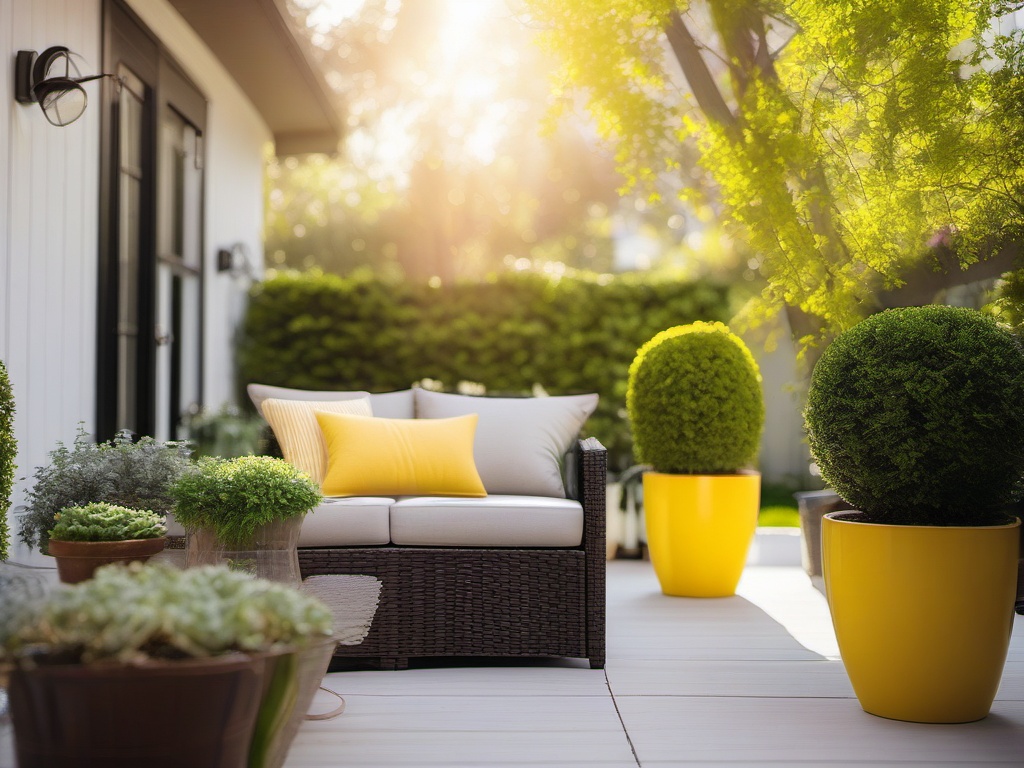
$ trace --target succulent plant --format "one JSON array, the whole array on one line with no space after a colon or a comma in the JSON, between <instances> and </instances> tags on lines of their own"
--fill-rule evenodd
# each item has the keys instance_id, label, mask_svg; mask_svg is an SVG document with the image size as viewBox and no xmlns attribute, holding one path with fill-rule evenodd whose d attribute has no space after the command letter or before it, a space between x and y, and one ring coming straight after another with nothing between
<instances>
[{"instance_id":1,"label":"succulent plant","mask_svg":"<svg viewBox=\"0 0 1024 768\"><path fill-rule=\"evenodd\" d=\"M249 539L259 525L301 515L316 507L322 498L319 488L308 475L281 459L265 456L248 456L227 460L204 458L177 480L169 490L175 501L175 518L187 528L211 527L225 545L241 545Z\"/></svg>"},{"instance_id":2,"label":"succulent plant","mask_svg":"<svg viewBox=\"0 0 1024 768\"><path fill-rule=\"evenodd\" d=\"M630 368L626 402L638 461L651 465L659 472L701 474L732 473L748 465L756 458L765 413L759 370L747 346L722 323L697 322L689 325L673 327L658 334L640 348Z\"/></svg>"},{"instance_id":3,"label":"succulent plant","mask_svg":"<svg viewBox=\"0 0 1024 768\"><path fill-rule=\"evenodd\" d=\"M89 542L104 542L156 538L167 534L163 518L151 511L134 509L102 502L95 502L86 505L65 508L55 516L56 524L49 532L49 538L62 541Z\"/></svg>"},{"instance_id":4,"label":"succulent plant","mask_svg":"<svg viewBox=\"0 0 1024 768\"><path fill-rule=\"evenodd\" d=\"M837 338L824 352L812 374L805 415L811 450L825 481L851 505L877 522L928 525L981 525L1003 521L1002 506L1019 498L1024 470L1024 355L1019 339L995 321L973 310L942 305L889 310L872 316Z\"/></svg>"},{"instance_id":5,"label":"succulent plant","mask_svg":"<svg viewBox=\"0 0 1024 768\"><path fill-rule=\"evenodd\" d=\"M111 442L98 444L80 427L72 448L60 443L49 455L50 463L36 470L34 487L27 495L27 504L20 518L20 538L30 546L38 546L45 553L49 530L53 528L55 516L65 508L102 501L131 508L146 509L165 515L174 508L167 488L190 464L190 449L187 443L158 441L148 436L134 442L129 432L121 431Z\"/></svg>"},{"instance_id":6,"label":"succulent plant","mask_svg":"<svg viewBox=\"0 0 1024 768\"><path fill-rule=\"evenodd\" d=\"M1 647L11 658L27 653L81 663L109 661L132 662L152 658L201 658L232 652L256 652L273 651L332 636L332 614L322 602L285 585L253 578L218 565L182 570L163 565L143 565L136 563L126 567L116 565L99 568L92 580L57 589L30 610L11 611L6 629L0 628Z\"/></svg>"}]
</instances>

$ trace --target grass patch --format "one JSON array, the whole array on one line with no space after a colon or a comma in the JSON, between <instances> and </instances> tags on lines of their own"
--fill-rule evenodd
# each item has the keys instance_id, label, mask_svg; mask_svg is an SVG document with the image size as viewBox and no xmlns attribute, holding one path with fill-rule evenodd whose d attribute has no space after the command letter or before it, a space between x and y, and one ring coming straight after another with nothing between
<instances>
[{"instance_id":1,"label":"grass patch","mask_svg":"<svg viewBox=\"0 0 1024 768\"><path fill-rule=\"evenodd\" d=\"M758 521L758 525L764 527L799 527L799 513L795 507L781 506L763 506L760 511Z\"/></svg>"}]
</instances>

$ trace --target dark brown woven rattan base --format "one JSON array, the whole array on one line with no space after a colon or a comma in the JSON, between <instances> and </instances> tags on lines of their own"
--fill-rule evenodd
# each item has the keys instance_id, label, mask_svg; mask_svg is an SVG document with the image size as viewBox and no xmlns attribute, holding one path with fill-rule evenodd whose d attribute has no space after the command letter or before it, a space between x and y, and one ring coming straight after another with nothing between
<instances>
[{"instance_id":1,"label":"dark brown woven rattan base","mask_svg":"<svg viewBox=\"0 0 1024 768\"><path fill-rule=\"evenodd\" d=\"M299 549L299 559L303 577L327 574L364 574L378 577L383 582L379 606L368 636L360 646L339 646L335 656L376 657L384 668L405 668L410 657L459 656L578 657L588 658L593 669L605 666L605 451L594 438L579 442L576 471L578 484L575 494L584 507L584 545L573 549L516 549L381 547Z\"/></svg>"}]
</instances>

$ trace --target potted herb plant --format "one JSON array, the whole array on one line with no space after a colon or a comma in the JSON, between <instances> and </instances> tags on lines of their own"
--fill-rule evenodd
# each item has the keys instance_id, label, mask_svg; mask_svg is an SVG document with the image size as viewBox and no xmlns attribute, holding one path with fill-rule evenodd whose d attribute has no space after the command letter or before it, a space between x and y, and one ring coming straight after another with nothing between
<instances>
[{"instance_id":1,"label":"potted herb plant","mask_svg":"<svg viewBox=\"0 0 1024 768\"><path fill-rule=\"evenodd\" d=\"M165 565L101 567L93 579L74 586L58 588L41 603L4 604L0 633L0 661L9 672L9 696L18 764L23 768L93 765L116 766L212 766L230 768L265 766L283 759L277 740L283 725L298 707L303 714L310 700L300 701L296 688L297 651L330 639L332 616L322 603L289 587L249 577L220 566L179 571Z\"/></svg>"},{"instance_id":2,"label":"potted herb plant","mask_svg":"<svg viewBox=\"0 0 1024 768\"><path fill-rule=\"evenodd\" d=\"M319 489L309 476L281 459L264 456L248 456L228 460L204 458L177 479L169 491L175 502L176 517L188 530L186 561L189 566L227 561L258 576L298 584L301 580L297 555L297 543L304 515L320 503L322 496Z\"/></svg>"},{"instance_id":3,"label":"potted herb plant","mask_svg":"<svg viewBox=\"0 0 1024 768\"><path fill-rule=\"evenodd\" d=\"M664 594L699 597L727 596L735 592L757 524L760 490L760 474L748 468L756 456L765 416L759 369L746 345L723 324L699 322L662 331L641 347L630 368L626 403L638 460L653 467L643 475L644 509L650 555Z\"/></svg>"},{"instance_id":4,"label":"potted herb plant","mask_svg":"<svg viewBox=\"0 0 1024 768\"><path fill-rule=\"evenodd\" d=\"M63 582L72 584L91 578L95 570L102 565L114 563L144 562L164 548L166 529L163 518L148 510L138 510L102 502L95 502L82 506L68 507L56 515L56 523L49 533L49 553L56 558L59 578Z\"/></svg>"},{"instance_id":5,"label":"potted herb plant","mask_svg":"<svg viewBox=\"0 0 1024 768\"><path fill-rule=\"evenodd\" d=\"M970 309L931 306L890 310L872 316L837 338L826 350L813 371L805 415L811 450L823 477L857 512L831 512L822 520L823 568L827 595L842 658L861 705L868 712L893 719L940 723L973 721L987 716L999 684L1011 632L1021 521L1006 514L1006 505L1020 496L1024 465L1024 355L1020 341L990 318Z\"/></svg>"},{"instance_id":6,"label":"potted herb plant","mask_svg":"<svg viewBox=\"0 0 1024 768\"><path fill-rule=\"evenodd\" d=\"M150 510L165 517L168 528L173 529L173 502L168 493L169 484L191 464L189 447L186 443L158 441L151 437L143 437L136 442L128 431L119 432L112 441L98 444L80 427L74 442L70 448L61 443L49 455L49 464L36 469L34 487L27 493L27 502L20 515L20 537L25 544L38 547L40 552L47 555L49 531L54 527L56 515L66 508L97 502L104 502L130 508Z\"/></svg>"}]
</instances>

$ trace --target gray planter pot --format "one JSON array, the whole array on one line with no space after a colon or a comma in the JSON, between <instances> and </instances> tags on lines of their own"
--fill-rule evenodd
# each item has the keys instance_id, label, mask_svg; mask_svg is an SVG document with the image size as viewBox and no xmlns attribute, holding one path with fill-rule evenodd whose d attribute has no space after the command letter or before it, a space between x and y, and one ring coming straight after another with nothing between
<instances>
[{"instance_id":1,"label":"gray planter pot","mask_svg":"<svg viewBox=\"0 0 1024 768\"><path fill-rule=\"evenodd\" d=\"M825 490L797 492L793 494L798 503L802 538L801 559L804 570L812 578L822 576L821 535L821 519L827 513L848 509L849 505L837 494L829 488Z\"/></svg>"}]
</instances>

